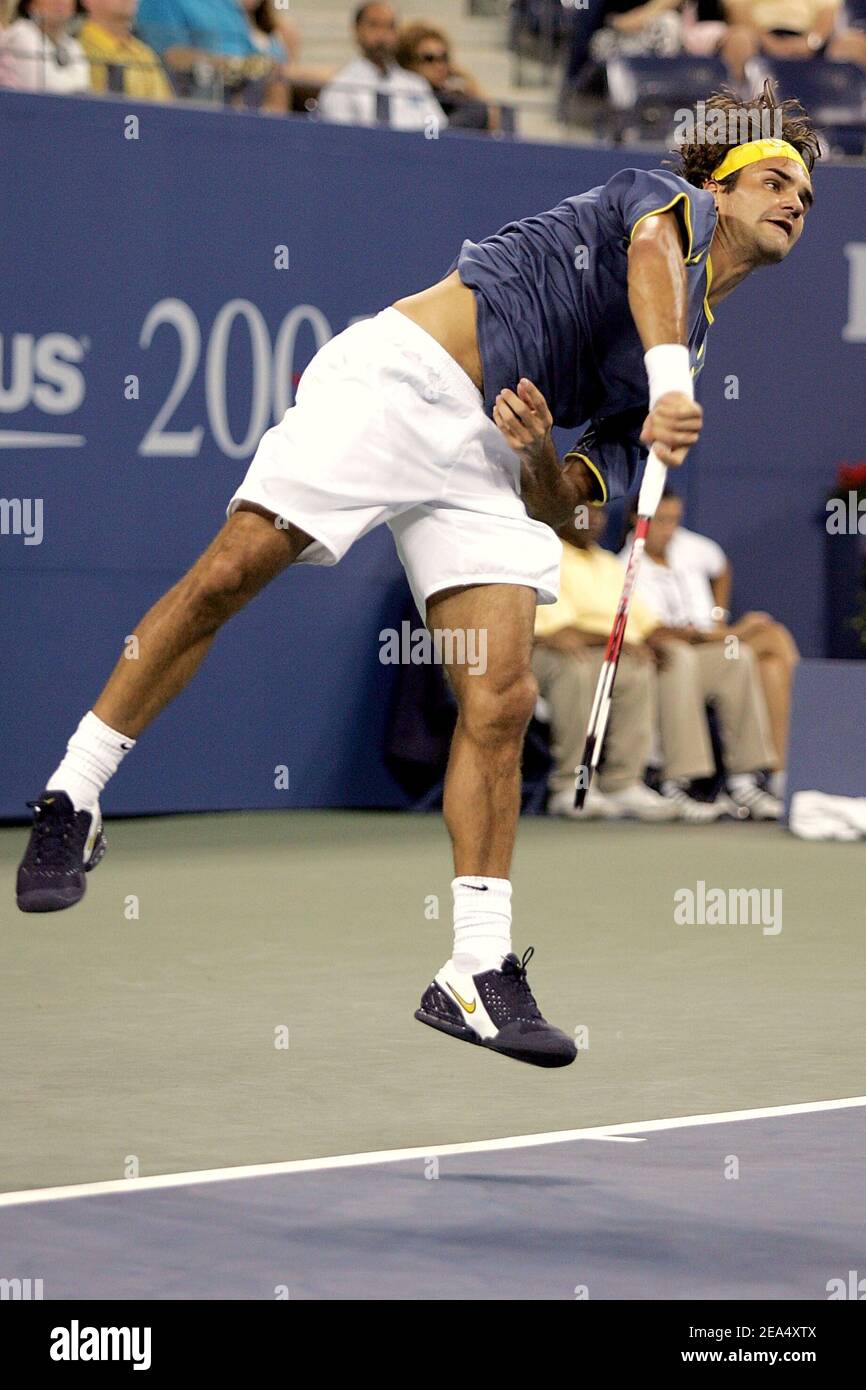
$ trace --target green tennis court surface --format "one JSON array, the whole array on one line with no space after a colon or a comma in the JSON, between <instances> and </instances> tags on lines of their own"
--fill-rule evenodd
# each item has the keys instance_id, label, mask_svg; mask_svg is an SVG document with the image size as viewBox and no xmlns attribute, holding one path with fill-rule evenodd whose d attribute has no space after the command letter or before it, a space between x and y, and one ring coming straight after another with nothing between
<instances>
[{"instance_id":1,"label":"green tennis court surface","mask_svg":"<svg viewBox=\"0 0 866 1390\"><path fill-rule=\"evenodd\" d=\"M9 1190L490 1138L860 1095L866 1031L861 851L848 845L804 844L776 828L734 824L698 829L523 821L515 869L515 948L536 945L529 979L547 1017L566 1030L580 1029L584 1049L573 1067L546 1074L422 1028L412 1017L423 989L450 952L450 854L440 818L372 813L248 813L109 822L109 853L91 879L83 905L56 915L24 916L12 904L14 869L26 838L20 827L0 831L4 889L0 917L0 1035L2 1042L0 1189ZM677 925L674 894L714 888L781 890L782 930L770 935L762 925Z\"/></svg>"}]
</instances>

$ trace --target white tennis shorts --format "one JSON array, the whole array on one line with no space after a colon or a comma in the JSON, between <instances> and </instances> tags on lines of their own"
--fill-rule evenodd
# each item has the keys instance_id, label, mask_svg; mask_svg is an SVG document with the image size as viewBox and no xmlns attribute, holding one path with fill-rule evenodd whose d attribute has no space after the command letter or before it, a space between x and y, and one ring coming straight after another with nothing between
<instances>
[{"instance_id":1,"label":"white tennis shorts","mask_svg":"<svg viewBox=\"0 0 866 1390\"><path fill-rule=\"evenodd\" d=\"M318 351L301 377L294 406L264 435L246 475L227 508L230 516L241 500L258 504L315 538L300 557L303 563L335 565L356 540L384 521L390 527L422 617L431 594L454 586L499 583L534 587L539 604L557 600L561 544L550 527L529 518L519 495L520 462L484 409L482 396L454 359L430 334L392 307L339 333Z\"/></svg>"}]
</instances>

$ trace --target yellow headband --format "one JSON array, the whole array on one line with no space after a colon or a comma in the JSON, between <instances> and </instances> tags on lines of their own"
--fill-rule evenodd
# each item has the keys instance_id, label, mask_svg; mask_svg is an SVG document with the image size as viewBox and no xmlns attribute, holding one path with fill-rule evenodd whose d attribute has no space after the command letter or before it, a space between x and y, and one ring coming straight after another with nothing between
<instances>
[{"instance_id":1,"label":"yellow headband","mask_svg":"<svg viewBox=\"0 0 866 1390\"><path fill-rule=\"evenodd\" d=\"M798 163L808 172L807 166L799 152L788 142L778 139L764 139L753 141L734 147L712 173L711 177L716 180L720 180L739 169L754 162L775 156L792 159Z\"/></svg>"}]
</instances>

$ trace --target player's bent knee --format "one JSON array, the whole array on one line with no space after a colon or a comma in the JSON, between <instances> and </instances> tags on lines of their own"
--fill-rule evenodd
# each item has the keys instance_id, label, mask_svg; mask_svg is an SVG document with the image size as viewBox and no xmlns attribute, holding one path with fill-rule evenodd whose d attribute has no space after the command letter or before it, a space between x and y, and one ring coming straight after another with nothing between
<instances>
[{"instance_id":1,"label":"player's bent knee","mask_svg":"<svg viewBox=\"0 0 866 1390\"><path fill-rule=\"evenodd\" d=\"M459 698L461 719L467 732L478 741L491 744L521 740L534 710L538 698L539 688L535 676L528 669L506 683L495 683L479 679L477 684L469 680L465 682Z\"/></svg>"},{"instance_id":2,"label":"player's bent knee","mask_svg":"<svg viewBox=\"0 0 866 1390\"><path fill-rule=\"evenodd\" d=\"M258 572L254 556L245 551L232 549L205 556L187 575L184 584L186 590L185 599L193 615L205 626L217 626L240 607L247 595L258 587Z\"/></svg>"}]
</instances>

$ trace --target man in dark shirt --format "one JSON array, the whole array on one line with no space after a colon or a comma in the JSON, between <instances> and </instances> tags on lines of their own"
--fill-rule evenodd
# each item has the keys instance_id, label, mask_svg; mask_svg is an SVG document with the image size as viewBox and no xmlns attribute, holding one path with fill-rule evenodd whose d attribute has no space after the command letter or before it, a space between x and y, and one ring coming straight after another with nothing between
<instances>
[{"instance_id":1,"label":"man in dark shirt","mask_svg":"<svg viewBox=\"0 0 866 1390\"><path fill-rule=\"evenodd\" d=\"M522 377L532 381L546 399L555 425L584 430L590 426L608 447L586 445L587 456L596 464L601 501L629 490L636 466L639 434L647 414L647 377L642 339L624 287L627 283L629 250L643 236L645 220L670 211L679 234L686 277L686 318L688 357L693 378L703 367L707 332L713 318L708 301L712 271L709 252L718 219L713 195L663 170L624 169L604 185L567 200L548 212L510 225L480 243L465 242L454 264L462 284L474 289L486 409L492 415L497 391Z\"/></svg>"},{"instance_id":2,"label":"man in dark shirt","mask_svg":"<svg viewBox=\"0 0 866 1390\"><path fill-rule=\"evenodd\" d=\"M582 504L626 493L650 444L668 466L679 466L699 436L702 416L692 392L713 310L753 269L782 261L798 241L812 196L810 172L818 150L808 119L785 108L784 140L683 145L680 172L623 170L606 183L463 249L442 281L347 329L321 348L302 377L295 404L265 436L229 508L228 522L192 570L145 616L138 628L139 660L120 660L94 709L85 715L37 804L30 846L19 871L18 904L25 911L56 911L82 898L85 872L102 856L98 795L140 733L193 676L219 627L277 574L296 561L334 565L358 537L384 521L390 526L420 610L433 634L450 639L444 660L460 707L443 799L455 862L453 954L425 992L415 1017L445 1033L536 1065L562 1067L575 1059L574 1041L543 1019L526 983L526 961L512 953L510 864L519 807L521 749L537 690L530 666L536 604L556 601L561 545L553 532ZM561 465L550 433L554 423L579 429L575 446ZM733 114L732 129L739 133L735 100L719 93L706 104Z\"/></svg>"}]
</instances>

